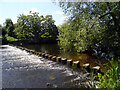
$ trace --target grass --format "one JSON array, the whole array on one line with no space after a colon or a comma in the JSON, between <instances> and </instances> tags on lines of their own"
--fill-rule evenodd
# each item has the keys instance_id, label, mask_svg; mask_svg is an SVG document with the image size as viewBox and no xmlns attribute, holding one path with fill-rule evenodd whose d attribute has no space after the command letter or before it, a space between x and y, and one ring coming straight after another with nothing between
<instances>
[{"instance_id":1,"label":"grass","mask_svg":"<svg viewBox=\"0 0 120 90\"><path fill-rule=\"evenodd\" d=\"M5 37L8 39L6 40L10 42L17 41L19 40L15 38L10 36Z\"/></svg>"},{"instance_id":2,"label":"grass","mask_svg":"<svg viewBox=\"0 0 120 90\"><path fill-rule=\"evenodd\" d=\"M95 78L96 76L94 78L92 75L90 82L89 80L89 84L90 86L88 87L93 88L97 88L97 87L101 88L105 88L109 89L114 88L120 88L120 59L117 61L116 62L112 59L110 62L111 65L109 67L106 63L106 65L108 69L103 77L99 72L97 76L98 77L98 83L96 84Z\"/></svg>"}]
</instances>

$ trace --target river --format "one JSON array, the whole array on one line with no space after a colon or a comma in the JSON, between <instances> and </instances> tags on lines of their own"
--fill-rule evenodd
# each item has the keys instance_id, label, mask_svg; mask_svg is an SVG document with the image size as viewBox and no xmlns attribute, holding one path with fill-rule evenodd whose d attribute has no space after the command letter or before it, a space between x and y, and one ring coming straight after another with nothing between
<instances>
[{"instance_id":1,"label":"river","mask_svg":"<svg viewBox=\"0 0 120 90\"><path fill-rule=\"evenodd\" d=\"M34 50L39 52L39 51L53 55L63 57L68 59L72 59L74 61L80 61L80 65L82 65L88 63L89 63L91 68L96 66L100 66L103 71L105 71L106 67L102 65L109 62L107 61L109 60L101 59L97 59L93 57L88 54L84 53L69 52L64 52L64 51L59 49L61 48L56 44L23 44L24 47Z\"/></svg>"},{"instance_id":2,"label":"river","mask_svg":"<svg viewBox=\"0 0 120 90\"><path fill-rule=\"evenodd\" d=\"M78 72L74 70L73 69L49 60L43 58L27 52L25 51L12 46L6 45L1 45L0 48L0 53L2 57L1 59L2 65L2 88L67 88L76 87L82 88L89 84L88 83L87 80L89 79L88 75L90 75L86 72L80 71ZM40 45L39 48L35 45L36 46L29 46L25 45L29 48L35 47L33 48L40 51ZM55 50L55 48L51 48L49 45L48 48ZM46 48L44 49L48 50ZM45 45L43 46L46 47ZM49 51L45 51L47 52Z\"/></svg>"}]
</instances>

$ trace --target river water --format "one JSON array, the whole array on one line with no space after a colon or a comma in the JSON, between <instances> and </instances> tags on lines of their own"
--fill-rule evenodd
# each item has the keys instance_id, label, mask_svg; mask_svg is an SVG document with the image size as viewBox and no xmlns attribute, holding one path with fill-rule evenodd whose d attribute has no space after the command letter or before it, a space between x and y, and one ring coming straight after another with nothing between
<instances>
[{"instance_id":1,"label":"river water","mask_svg":"<svg viewBox=\"0 0 120 90\"><path fill-rule=\"evenodd\" d=\"M80 72L75 71L71 68L67 67L63 65L61 65L56 62L51 61L27 52L23 50L19 49L18 48L7 45L1 45L0 48L0 53L2 57L1 56L2 70L2 79L0 79L2 82L2 88L64 88L79 87L81 88L86 86L88 84L87 79L89 78L87 72L79 71Z\"/></svg>"},{"instance_id":2,"label":"river water","mask_svg":"<svg viewBox=\"0 0 120 90\"><path fill-rule=\"evenodd\" d=\"M69 52L65 52L62 50L60 50L60 47L56 44L24 44L23 46L25 47L39 52L39 51L53 55L63 57L68 59L72 59L74 61L80 61L80 65L82 65L88 63L89 63L91 68L95 66L100 66L103 71L105 71L106 67L102 65L109 62L108 61L104 59L96 59L93 57L85 53L81 53Z\"/></svg>"}]
</instances>

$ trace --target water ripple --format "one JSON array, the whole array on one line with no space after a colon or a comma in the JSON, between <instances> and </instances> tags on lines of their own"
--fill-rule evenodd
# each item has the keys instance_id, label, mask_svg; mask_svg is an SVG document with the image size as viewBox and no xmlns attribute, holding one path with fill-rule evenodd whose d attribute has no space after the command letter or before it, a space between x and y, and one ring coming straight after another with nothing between
<instances>
[{"instance_id":1,"label":"water ripple","mask_svg":"<svg viewBox=\"0 0 120 90\"><path fill-rule=\"evenodd\" d=\"M67 67L62 65L60 65L56 62L51 61L35 55L27 53L26 51L19 49L18 48L7 45L2 45L0 49L0 51L2 55L2 76L3 80L2 84L3 88L43 88L48 87L49 84L47 83L50 83L51 87L55 87L53 86L60 87L76 87L76 82L74 82L80 80L77 84L79 86L84 84L85 83L81 82L87 78L85 74L82 73L84 72L79 72L73 71L73 69Z\"/></svg>"}]
</instances>

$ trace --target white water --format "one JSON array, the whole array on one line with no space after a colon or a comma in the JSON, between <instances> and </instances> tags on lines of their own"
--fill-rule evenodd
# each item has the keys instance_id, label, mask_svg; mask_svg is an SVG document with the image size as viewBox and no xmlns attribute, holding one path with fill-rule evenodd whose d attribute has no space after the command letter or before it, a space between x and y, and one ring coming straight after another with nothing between
<instances>
[{"instance_id":1,"label":"white water","mask_svg":"<svg viewBox=\"0 0 120 90\"><path fill-rule=\"evenodd\" d=\"M23 50L19 49L18 48L7 45L2 45L0 49L0 53L2 57L0 61L2 61L2 87L5 88L46 88L65 87L63 88L72 87L84 87L86 82L84 81L88 78L86 73L73 71L74 70L63 65L61 65L56 62L51 61L27 52ZM48 83L52 84L49 86L47 86L47 82Z\"/></svg>"}]
</instances>

